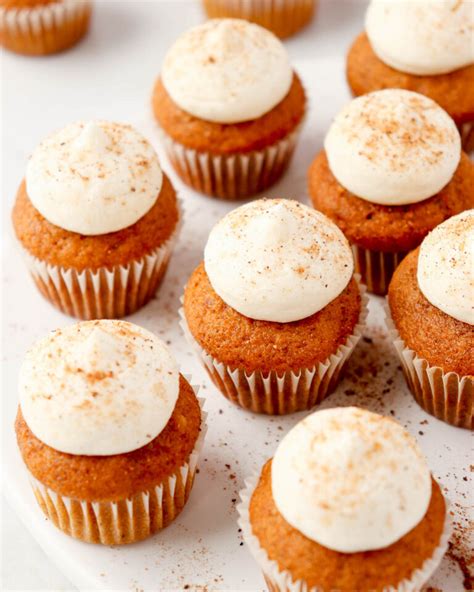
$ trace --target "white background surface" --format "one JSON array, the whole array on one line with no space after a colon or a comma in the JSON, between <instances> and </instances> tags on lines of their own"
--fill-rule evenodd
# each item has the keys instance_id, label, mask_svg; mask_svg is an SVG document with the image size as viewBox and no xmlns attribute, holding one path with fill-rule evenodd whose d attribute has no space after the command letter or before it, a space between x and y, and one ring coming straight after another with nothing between
<instances>
[{"instance_id":1,"label":"white background surface","mask_svg":"<svg viewBox=\"0 0 474 592\"><path fill-rule=\"evenodd\" d=\"M302 416L281 419L252 416L232 407L212 387L185 344L176 325L176 311L183 284L200 258L210 226L231 207L191 193L172 177L185 202L186 223L166 281L156 300L132 318L170 341L185 373L192 373L195 382L204 385L210 428L196 484L188 506L173 526L147 542L121 549L98 548L74 541L61 534L43 519L30 494L15 446L12 425L16 407L16 383L19 364L27 346L49 330L73 322L45 303L35 290L10 239L9 212L29 154L47 133L75 119L104 118L128 121L140 128L157 145L157 136L149 111L149 94L166 50L179 33L203 19L197 1L106 2L97 2L91 34L79 47L59 56L35 59L6 54L1 58L3 254L2 409L3 474L9 485L5 492L30 529L24 527L7 504L3 505L2 544L2 590L66 590L75 587L109 589L181 589L187 584L191 590L263 590L263 580L244 546L240 546L234 503L245 476L270 456L282 434ZM470 435L427 416L416 406L405 388L391 348L384 335L379 299L372 299L369 335L373 342L362 342L350 364L345 382L323 405L358 404L396 416L418 438L436 475L452 499L456 515L465 515L465 508L474 502L469 480ZM271 196L306 198L305 176L307 166L319 147L331 117L349 98L344 79L344 55L352 39L362 27L364 2L325 0L313 25L286 44L310 94L311 113L293 165L284 180L267 194ZM445 592L463 590L457 566L447 558L432 583ZM31 529L54 561L50 561L29 533ZM68 576L67 580L54 565L59 563Z\"/></svg>"}]
</instances>

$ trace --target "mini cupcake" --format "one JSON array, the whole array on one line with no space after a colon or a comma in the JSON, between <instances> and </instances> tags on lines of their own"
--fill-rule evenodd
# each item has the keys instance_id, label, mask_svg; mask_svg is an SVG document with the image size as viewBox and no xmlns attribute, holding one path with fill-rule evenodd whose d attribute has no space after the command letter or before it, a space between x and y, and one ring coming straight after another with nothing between
<instances>
[{"instance_id":1,"label":"mini cupcake","mask_svg":"<svg viewBox=\"0 0 474 592\"><path fill-rule=\"evenodd\" d=\"M163 342L150 332L125 321L102 320L85 322L55 331L34 345L27 354L20 372L20 403L15 426L19 448L30 477L35 496L43 512L59 529L73 537L90 543L125 544L144 539L165 527L179 514L188 499L193 483L198 455L204 435L204 416L194 390L179 372L173 358Z\"/></svg>"},{"instance_id":2,"label":"mini cupcake","mask_svg":"<svg viewBox=\"0 0 474 592\"><path fill-rule=\"evenodd\" d=\"M88 0L0 0L0 45L17 53L29 55L42 55L60 52L69 48L79 42L88 31L92 7L92 3Z\"/></svg>"},{"instance_id":3,"label":"mini cupcake","mask_svg":"<svg viewBox=\"0 0 474 592\"><path fill-rule=\"evenodd\" d=\"M347 62L347 79L353 93L357 96L373 91L386 88L399 88L418 92L432 98L449 113L459 128L466 152L474 149L474 46L472 39L474 28L474 20L471 0L455 0L433 1L417 0L403 1L372 0L366 14L365 33L360 34L349 51Z\"/></svg>"},{"instance_id":4,"label":"mini cupcake","mask_svg":"<svg viewBox=\"0 0 474 592\"><path fill-rule=\"evenodd\" d=\"M269 589L274 592L314 592L334 590L348 592L367 590L401 592L420 590L434 572L447 548L451 527L442 490L433 477L416 442L403 427L391 419L354 407L319 410L297 424L282 440L273 459L265 464L259 477L255 476L248 482L239 507L240 519L244 540L262 570Z\"/></svg>"},{"instance_id":5,"label":"mini cupcake","mask_svg":"<svg viewBox=\"0 0 474 592\"><path fill-rule=\"evenodd\" d=\"M243 408L259 413L284 414L311 408L332 392L339 380L344 366L361 336L362 325L366 312L365 299L353 273L353 261L350 247L339 229L325 216L295 201L262 199L243 206L229 213L211 231L204 253L204 260L193 273L185 289L184 304L181 314L184 332L217 387L229 400Z\"/></svg>"},{"instance_id":6,"label":"mini cupcake","mask_svg":"<svg viewBox=\"0 0 474 592\"><path fill-rule=\"evenodd\" d=\"M449 217L474 206L474 165L462 151L459 133L453 121L443 109L427 97L404 90L387 89L368 94L354 100L337 115L327 134L323 150L314 159L308 173L309 191L314 207L330 217L342 230L352 245L356 269L370 292L385 295L394 270L407 253L418 246L429 231Z\"/></svg>"},{"instance_id":7,"label":"mini cupcake","mask_svg":"<svg viewBox=\"0 0 474 592\"><path fill-rule=\"evenodd\" d=\"M474 429L474 270L473 265L474 243L474 209L451 218L433 230L424 240L419 248L407 256L395 273L390 284L388 296L389 312L388 324L409 387L419 405L429 413L444 421L456 426Z\"/></svg>"},{"instance_id":8,"label":"mini cupcake","mask_svg":"<svg viewBox=\"0 0 474 592\"><path fill-rule=\"evenodd\" d=\"M209 18L221 18L226 17L246 19L270 30L280 38L285 38L294 34L304 27L312 20L316 5L316 0L252 0L248 1L242 0L203 0L204 8Z\"/></svg>"},{"instance_id":9,"label":"mini cupcake","mask_svg":"<svg viewBox=\"0 0 474 592\"><path fill-rule=\"evenodd\" d=\"M161 169L155 151L144 137L128 125L101 121L86 123L74 123L48 137L35 151L28 164L26 178L20 185L13 211L14 230L35 282L43 295L64 313L86 319L121 317L132 313L152 299L164 275L179 228L180 214L176 193Z\"/></svg>"},{"instance_id":10,"label":"mini cupcake","mask_svg":"<svg viewBox=\"0 0 474 592\"><path fill-rule=\"evenodd\" d=\"M305 93L299 78L292 69L284 46L272 33L256 25L237 19L216 19L194 28L180 37L166 55L161 76L154 87L152 105L169 159L183 181L198 191L216 197L231 199L252 196L273 184L282 176L290 161L305 113L306 105Z\"/></svg>"}]
</instances>

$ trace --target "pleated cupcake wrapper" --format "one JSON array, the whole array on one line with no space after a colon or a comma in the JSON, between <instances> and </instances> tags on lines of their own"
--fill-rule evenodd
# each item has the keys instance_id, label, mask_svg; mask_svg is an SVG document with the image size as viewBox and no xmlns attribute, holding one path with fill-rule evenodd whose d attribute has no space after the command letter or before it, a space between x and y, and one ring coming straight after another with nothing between
<instances>
[{"instance_id":1,"label":"pleated cupcake wrapper","mask_svg":"<svg viewBox=\"0 0 474 592\"><path fill-rule=\"evenodd\" d=\"M131 314L146 304L155 294L165 273L180 230L182 217L180 212L180 219L171 237L159 247L143 257L132 261L126 265L118 265L110 267L102 267L94 271L87 269L79 272L73 268L66 268L44 262L33 256L20 244L20 248L32 276L38 288L45 298L64 313L83 319L118 318Z\"/></svg>"},{"instance_id":2,"label":"pleated cupcake wrapper","mask_svg":"<svg viewBox=\"0 0 474 592\"><path fill-rule=\"evenodd\" d=\"M386 295L391 278L396 268L408 252L399 252L395 253L376 251L360 247L356 245L351 244L355 263L355 270L361 276L362 282L366 285L369 292L379 295Z\"/></svg>"},{"instance_id":3,"label":"pleated cupcake wrapper","mask_svg":"<svg viewBox=\"0 0 474 592\"><path fill-rule=\"evenodd\" d=\"M88 27L93 3L89 0L61 0L61 1L29 8L0 8L0 34L2 45L14 51L33 55L51 53L65 49L79 40L85 33Z\"/></svg>"},{"instance_id":4,"label":"pleated cupcake wrapper","mask_svg":"<svg viewBox=\"0 0 474 592\"><path fill-rule=\"evenodd\" d=\"M30 481L37 501L43 512L60 530L73 537L86 542L113 545L127 544L141 540L159 531L171 523L181 511L189 497L192 488L199 455L201 451L207 429L207 414L203 409L204 400L198 396L201 412L201 429L193 450L185 463L164 481L149 490L140 491L131 497L109 502L96 502L74 499L59 494L38 481L29 473ZM199 388L192 386L196 394Z\"/></svg>"},{"instance_id":5,"label":"pleated cupcake wrapper","mask_svg":"<svg viewBox=\"0 0 474 592\"><path fill-rule=\"evenodd\" d=\"M201 361L213 382L223 395L233 403L251 412L275 415L281 415L310 409L319 403L333 391L340 379L343 368L361 337L367 313L367 298L364 285L360 285L361 297L361 312L353 333L329 358L309 369L305 368L298 371L288 371L282 374L273 371L268 373L257 371L248 373L241 369L232 369L214 358L204 350L192 335L186 320L183 307L179 309L180 323L187 340Z\"/></svg>"},{"instance_id":6,"label":"pleated cupcake wrapper","mask_svg":"<svg viewBox=\"0 0 474 592\"><path fill-rule=\"evenodd\" d=\"M217 155L210 152L202 152L191 149L175 141L158 125L158 129L168 157L175 170L184 182L195 190L214 197L231 200L253 196L263 191L274 183L282 176L290 162L303 122L301 122L291 133L276 143L261 150L230 155Z\"/></svg>"},{"instance_id":7,"label":"pleated cupcake wrapper","mask_svg":"<svg viewBox=\"0 0 474 592\"><path fill-rule=\"evenodd\" d=\"M404 342L394 324L388 304L385 303L386 324L393 343L401 362L402 367L408 386L416 401L425 411L439 419L455 426L474 430L474 380L470 377L460 375L454 372L445 372L442 368L430 365L427 360L417 356L416 352L408 347Z\"/></svg>"},{"instance_id":8,"label":"pleated cupcake wrapper","mask_svg":"<svg viewBox=\"0 0 474 592\"><path fill-rule=\"evenodd\" d=\"M310 587L302 580L293 581L290 571L280 570L276 561L270 560L266 552L261 546L259 540L253 533L249 515L249 507L251 498L259 480L260 474L256 472L245 480L245 487L240 493L241 502L236 506L239 515L238 522L244 541L263 573L268 589L272 592L325 592L317 587ZM405 579L396 586L385 587L382 592L419 592L422 586L426 584L438 567L448 547L448 543L452 533L452 522L449 509L449 502L445 498L446 512L444 526L440 540L431 557L427 558L421 567L414 571L410 579Z\"/></svg>"},{"instance_id":9,"label":"pleated cupcake wrapper","mask_svg":"<svg viewBox=\"0 0 474 592\"><path fill-rule=\"evenodd\" d=\"M474 121L470 121L458 126L461 137L462 146L464 151L468 153L472 158L474 155Z\"/></svg>"},{"instance_id":10,"label":"pleated cupcake wrapper","mask_svg":"<svg viewBox=\"0 0 474 592\"><path fill-rule=\"evenodd\" d=\"M254 22L269 29L282 38L290 36L306 25L312 18L316 4L315 0L254 0L250 1L246 0L204 0L204 5L208 15L212 18L232 17L245 19Z\"/></svg>"}]
</instances>

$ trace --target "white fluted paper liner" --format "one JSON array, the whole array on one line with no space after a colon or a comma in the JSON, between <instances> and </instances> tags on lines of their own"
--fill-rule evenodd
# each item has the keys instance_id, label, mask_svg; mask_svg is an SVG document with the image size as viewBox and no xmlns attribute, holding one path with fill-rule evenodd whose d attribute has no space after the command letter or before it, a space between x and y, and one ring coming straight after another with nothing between
<instances>
[{"instance_id":1,"label":"white fluted paper liner","mask_svg":"<svg viewBox=\"0 0 474 592\"><path fill-rule=\"evenodd\" d=\"M201 410L201 421L200 432L188 460L167 479L152 489L141 491L129 498L111 502L92 502L74 499L59 494L42 484L29 473L31 485L38 503L43 512L60 530L73 537L87 542L111 545L127 544L141 540L157 532L172 522L182 509L187 501L192 488L198 461L207 429L207 413L203 410L204 400L197 396ZM193 385L193 390L197 395L199 388Z\"/></svg>"},{"instance_id":2,"label":"white fluted paper liner","mask_svg":"<svg viewBox=\"0 0 474 592\"><path fill-rule=\"evenodd\" d=\"M230 155L217 155L210 152L201 152L188 148L173 140L158 124L158 129L167 155L174 168L183 181L197 191L215 197L232 200L253 196L261 192L273 184L282 176L290 162L299 135L305 119L288 135L274 144L260 150Z\"/></svg>"},{"instance_id":3,"label":"white fluted paper liner","mask_svg":"<svg viewBox=\"0 0 474 592\"><path fill-rule=\"evenodd\" d=\"M72 316L87 320L103 318L120 318L131 314L146 304L156 293L165 273L182 225L182 213L179 205L179 220L170 238L150 253L125 265L119 265L92 270L86 269L80 272L74 269L50 264L36 258L19 243L19 246L31 275L42 295L61 311Z\"/></svg>"},{"instance_id":4,"label":"white fluted paper liner","mask_svg":"<svg viewBox=\"0 0 474 592\"><path fill-rule=\"evenodd\" d=\"M312 0L254 0L250 2L246 0L204 0L204 6L209 17L214 18L232 17L245 19L254 22L271 30L277 35L283 38L290 36L305 26L312 18L316 2Z\"/></svg>"},{"instance_id":5,"label":"white fluted paper liner","mask_svg":"<svg viewBox=\"0 0 474 592\"><path fill-rule=\"evenodd\" d=\"M461 136L461 139L463 150L471 156L471 159L474 155L474 121L470 121L458 126L459 131Z\"/></svg>"},{"instance_id":6,"label":"white fluted paper liner","mask_svg":"<svg viewBox=\"0 0 474 592\"><path fill-rule=\"evenodd\" d=\"M260 478L260 473L255 471L245 482L245 487L240 493L241 502L237 506L239 527L241 528L244 541L263 573L269 589L273 592L325 592L318 587L310 587L302 580L293 581L291 573L280 569L276 561L270 560L266 552L261 546L259 540L253 533L249 515L249 507L251 498ZM450 515L448 501L445 497L446 510L444 526L440 540L431 557L426 559L421 568L414 571L410 579L406 579L399 583L397 587L392 586L384 588L383 592L418 592L421 588L430 578L436 570L447 550L452 531L452 521Z\"/></svg>"},{"instance_id":7,"label":"white fluted paper liner","mask_svg":"<svg viewBox=\"0 0 474 592\"><path fill-rule=\"evenodd\" d=\"M274 371L267 373L256 371L249 373L241 369L232 369L214 358L204 350L191 333L186 320L183 307L179 309L180 324L188 342L201 361L215 385L225 397L238 406L254 412L275 415L281 415L310 409L319 403L333 391L340 379L343 368L361 337L367 315L367 298L365 286L359 283L361 298L361 309L358 320L353 332L347 339L329 358L311 368L305 368L298 371L289 371L280 375Z\"/></svg>"},{"instance_id":8,"label":"white fluted paper liner","mask_svg":"<svg viewBox=\"0 0 474 592\"><path fill-rule=\"evenodd\" d=\"M392 276L401 261L409 252L394 252L396 253L376 251L368 249L352 244L352 248L355 264L355 270L361 277L362 281L366 286L369 292L379 295L384 295L387 293L389 284Z\"/></svg>"},{"instance_id":9,"label":"white fluted paper liner","mask_svg":"<svg viewBox=\"0 0 474 592\"><path fill-rule=\"evenodd\" d=\"M62 1L31 7L15 7L0 8L0 36L2 44L9 49L23 53L33 55L47 54L62 50L75 44L85 33L88 27L92 6L91 0L60 0Z\"/></svg>"},{"instance_id":10,"label":"white fluted paper liner","mask_svg":"<svg viewBox=\"0 0 474 592\"><path fill-rule=\"evenodd\" d=\"M474 380L468 376L461 376L454 372L446 372L440 367L430 365L427 360L419 357L414 350L409 348L401 337L393 321L388 303L384 304L386 323L390 336L401 362L403 372L410 390L418 404L427 412L437 418L454 426L470 429L474 429Z\"/></svg>"}]
</instances>

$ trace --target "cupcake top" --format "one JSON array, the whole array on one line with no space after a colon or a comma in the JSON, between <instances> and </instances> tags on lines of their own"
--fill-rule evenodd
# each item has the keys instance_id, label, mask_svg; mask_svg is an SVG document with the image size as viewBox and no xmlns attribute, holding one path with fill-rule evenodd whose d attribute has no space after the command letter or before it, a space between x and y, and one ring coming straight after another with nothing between
<instances>
[{"instance_id":1,"label":"cupcake top","mask_svg":"<svg viewBox=\"0 0 474 592\"><path fill-rule=\"evenodd\" d=\"M472 41L474 30L474 13L471 0L372 0L366 15L366 31L374 52L383 62L399 71L415 75L436 75L451 72L474 62L474 45Z\"/></svg>"},{"instance_id":2,"label":"cupcake top","mask_svg":"<svg viewBox=\"0 0 474 592\"><path fill-rule=\"evenodd\" d=\"M178 38L165 57L162 74L163 85L174 102L181 108L196 117L209 121L229 124L256 119L271 110L285 97L291 86L293 74L288 55L283 45L273 33L259 26L240 19L214 19L191 29Z\"/></svg>"},{"instance_id":3,"label":"cupcake top","mask_svg":"<svg viewBox=\"0 0 474 592\"><path fill-rule=\"evenodd\" d=\"M179 374L175 361L162 341L149 331L127 322L114 320L99 320L79 323L53 332L35 344L27 353L20 372L19 385L21 410L27 424L36 437L49 446L59 451L77 455L112 455L126 453L144 446L159 435L170 419L179 394Z\"/></svg>"},{"instance_id":4,"label":"cupcake top","mask_svg":"<svg viewBox=\"0 0 474 592\"><path fill-rule=\"evenodd\" d=\"M450 181L459 164L461 153L461 143L459 133L454 122L446 112L429 98L414 92L396 89L386 89L361 96L353 100L337 115L328 132L325 141L325 148L331 173L343 187L355 195L370 202L388 206L395 206L419 202L435 195Z\"/></svg>"},{"instance_id":5,"label":"cupcake top","mask_svg":"<svg viewBox=\"0 0 474 592\"><path fill-rule=\"evenodd\" d=\"M417 277L419 288L429 302L448 315L460 321L474 326L474 210L469 210L450 218L435 228L423 241L419 250Z\"/></svg>"},{"instance_id":6,"label":"cupcake top","mask_svg":"<svg viewBox=\"0 0 474 592\"><path fill-rule=\"evenodd\" d=\"M425 459L416 442L403 427L390 419L355 407L319 410L296 425L282 440L272 461L272 492L275 504L286 521L310 539L327 548L343 553L352 553L379 549L389 546L401 538L419 523L426 513L431 497L431 475Z\"/></svg>"},{"instance_id":7,"label":"cupcake top","mask_svg":"<svg viewBox=\"0 0 474 592\"><path fill-rule=\"evenodd\" d=\"M306 318L322 309L345 289L353 274L353 258L348 242L335 224L322 214L295 201L280 199L261 199L240 207L227 214L212 230L205 248L204 259L205 269L214 290L227 304L242 314L253 319L281 322L289 322Z\"/></svg>"},{"instance_id":8,"label":"cupcake top","mask_svg":"<svg viewBox=\"0 0 474 592\"><path fill-rule=\"evenodd\" d=\"M147 213L155 203L161 190L163 177L157 155L150 143L129 125L104 121L73 123L47 137L35 150L28 164L26 176L27 193L33 205L49 222L66 230L84 235L99 235L117 231L132 225Z\"/></svg>"}]
</instances>

